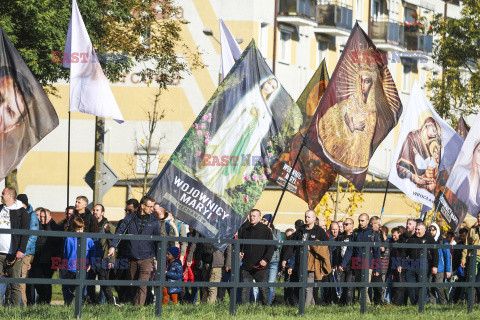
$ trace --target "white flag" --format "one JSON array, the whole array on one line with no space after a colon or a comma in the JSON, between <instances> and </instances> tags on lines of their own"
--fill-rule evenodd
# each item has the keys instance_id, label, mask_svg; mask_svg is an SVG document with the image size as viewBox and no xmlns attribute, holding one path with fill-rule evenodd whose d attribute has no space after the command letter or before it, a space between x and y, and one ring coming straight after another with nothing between
<instances>
[{"instance_id":1,"label":"white flag","mask_svg":"<svg viewBox=\"0 0 480 320\"><path fill-rule=\"evenodd\" d=\"M415 81L412 88L407 108L392 161L391 169L389 175L389 180L413 200L421 203L429 208L433 207L435 196L438 192L437 182L446 179L463 143L462 139L435 111L423 93L417 81Z\"/></svg>"},{"instance_id":2,"label":"white flag","mask_svg":"<svg viewBox=\"0 0 480 320\"><path fill-rule=\"evenodd\" d=\"M222 19L220 19L220 29L221 51L222 75L224 79L235 63L236 60L241 56L242 52L237 42L234 37L230 31L224 23Z\"/></svg>"},{"instance_id":3,"label":"white flag","mask_svg":"<svg viewBox=\"0 0 480 320\"><path fill-rule=\"evenodd\" d=\"M115 120L119 123L123 123L124 120L117 103L110 88L109 83L104 74L95 52L77 5L76 0L72 1L72 14L68 30L64 53L64 61L63 66L70 69L70 111L77 111L101 117L110 118Z\"/></svg>"}]
</instances>

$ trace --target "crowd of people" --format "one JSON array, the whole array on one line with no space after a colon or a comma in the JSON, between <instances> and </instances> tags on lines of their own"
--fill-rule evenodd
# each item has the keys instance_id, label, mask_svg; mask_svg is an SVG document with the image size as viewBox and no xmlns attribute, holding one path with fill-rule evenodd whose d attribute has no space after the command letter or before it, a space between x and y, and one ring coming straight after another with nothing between
<instances>
[{"instance_id":1,"label":"crowd of people","mask_svg":"<svg viewBox=\"0 0 480 320\"><path fill-rule=\"evenodd\" d=\"M381 223L381 218L363 213L359 215L357 229L352 218L331 222L329 226L310 209L305 214L305 219L296 221L294 227L283 232L275 228L270 214L262 215L259 210L253 209L236 235L240 239L342 242L342 246L311 245L307 246L244 244L240 245L240 281L245 282L299 282L302 255L307 254L307 283L326 282L340 283L361 282L363 270L368 269L369 282L386 282L388 286L367 288L367 303L403 305L417 303L420 291L416 288L390 284L405 282L419 282L421 273L426 270L429 282L466 281L469 251L455 248L457 244L480 245L480 217L471 228L462 228L457 235L449 231L442 237L442 231L436 223L426 226L422 220L408 219L405 225L390 229ZM196 230L177 219L148 195L139 200L130 199L126 202L124 218L115 226L105 216L105 207L100 204L93 205L92 212L87 208L89 202L85 196L76 197L75 206L66 207L64 220L57 222L52 219L50 210L40 207L35 209L29 204L27 194L18 194L11 188L5 188L2 193L2 204L0 208L0 229L19 229L65 231L73 232L70 237L30 236L14 234L0 234L0 267L4 277L19 278L52 278L57 269L62 279L75 279L78 267L87 269L87 279L112 280L152 280L159 266L155 258L157 241L117 240L87 238L86 257L79 257L77 250L77 238L74 233L80 232L166 236L203 237ZM165 277L168 282L196 281L209 282L227 282L231 281L232 257L232 245L225 245L220 250L212 244L196 242L172 242L165 247L167 263ZM94 286L86 286L81 295L84 302L94 304L107 303L121 306L124 302L139 305L152 304L157 297L150 286L114 286L102 285L98 294ZM0 293L3 304L13 306L41 304L50 304L52 299L52 284L5 284L0 282ZM214 303L222 300L234 288L192 287L163 287L162 304L174 303ZM362 288L310 286L306 290L306 305L351 304L360 299L363 292ZM238 288L238 303L258 302L264 305L283 303L291 305L298 304L300 292L299 287L284 287L283 299L276 297L274 287ZM437 304L456 303L466 299L465 290L459 287L451 288L440 287L427 289L426 301ZM451 249L427 249L427 257L421 258L421 249L391 247L388 243L427 244L450 244ZM68 305L73 301L76 291L74 285L62 285L63 301ZM354 242L386 243L384 247L378 246L371 247L362 260L362 247L348 246ZM480 250L478 250L475 265L476 282L480 280ZM476 295L480 300L480 286Z\"/></svg>"}]
</instances>

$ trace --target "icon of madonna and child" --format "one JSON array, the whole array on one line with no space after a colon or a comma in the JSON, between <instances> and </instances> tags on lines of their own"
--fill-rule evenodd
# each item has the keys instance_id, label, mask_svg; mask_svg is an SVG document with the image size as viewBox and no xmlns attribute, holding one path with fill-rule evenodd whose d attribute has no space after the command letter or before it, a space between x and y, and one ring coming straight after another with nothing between
<instances>
[{"instance_id":1,"label":"icon of madonna and child","mask_svg":"<svg viewBox=\"0 0 480 320\"><path fill-rule=\"evenodd\" d=\"M239 159L238 163L226 165L206 166L201 166L195 175L198 180L211 191L228 202L229 196L227 190L235 188L244 183L246 178L251 176L255 167L259 165L266 166L265 159L269 158L264 141L268 136L272 137L278 134L277 123L274 123L273 102L276 96L282 88L275 77L270 77L263 81L260 86L255 86L241 98L221 124L205 147L204 154L219 159L226 155L231 159ZM254 160L240 162L247 157ZM262 177L266 181L266 176Z\"/></svg>"}]
</instances>

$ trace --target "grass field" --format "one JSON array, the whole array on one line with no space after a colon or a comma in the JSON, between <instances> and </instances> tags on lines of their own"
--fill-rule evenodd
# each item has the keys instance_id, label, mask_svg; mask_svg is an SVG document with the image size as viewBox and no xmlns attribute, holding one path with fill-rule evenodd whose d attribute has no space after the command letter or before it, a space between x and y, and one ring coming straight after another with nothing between
<instances>
[{"instance_id":1,"label":"grass field","mask_svg":"<svg viewBox=\"0 0 480 320\"><path fill-rule=\"evenodd\" d=\"M417 314L417 307L395 307L391 306L379 307L369 307L367 313L361 317L358 305L349 307L330 306L326 307L308 307L304 319L326 319L339 320L346 319L350 320L359 319L387 319L391 320L404 319L480 319L480 310L477 306L471 314L466 314L466 305L446 306L426 306L424 314ZM164 307L162 315L164 319L186 319L190 320L217 319L233 319L229 314L228 302L212 305L172 305ZM82 310L82 319L113 319L117 320L124 319L154 319L154 306L142 307L136 307L129 305L119 307L103 305L104 306L85 306ZM74 309L73 305L69 307L61 306L40 306L24 308L0 308L0 319L72 319L74 315ZM236 319L262 320L267 319L292 319L298 316L298 309L282 305L272 306L273 307L250 306L238 306Z\"/></svg>"},{"instance_id":2,"label":"grass field","mask_svg":"<svg viewBox=\"0 0 480 320\"><path fill-rule=\"evenodd\" d=\"M304 319L317 319L346 320L368 319L377 320L383 319L396 320L433 319L437 320L464 319L480 319L480 306L476 305L472 313L467 315L467 306L463 304L442 306L436 305L426 305L424 314L418 314L418 307L414 306L399 307L393 306L369 306L365 315L360 315L360 304L348 307L330 306L317 306L307 308ZM202 304L198 305L170 305L163 308L162 317L166 319L210 320L217 319L232 319L229 313L228 295L227 301L213 305ZM125 319L154 319L154 306L140 307L126 305L119 307L104 305L97 306L87 305L82 308L82 319L120 320ZM61 320L74 318L74 306L51 305L22 308L0 308L0 319L54 319ZM298 308L280 304L268 307L249 305L238 306L235 319L255 320L272 319L292 319L298 317ZM60 285L53 285L53 300L59 302L63 299ZM283 289L277 288L275 293L278 300L283 301ZM54 274L54 278L59 277Z\"/></svg>"}]
</instances>

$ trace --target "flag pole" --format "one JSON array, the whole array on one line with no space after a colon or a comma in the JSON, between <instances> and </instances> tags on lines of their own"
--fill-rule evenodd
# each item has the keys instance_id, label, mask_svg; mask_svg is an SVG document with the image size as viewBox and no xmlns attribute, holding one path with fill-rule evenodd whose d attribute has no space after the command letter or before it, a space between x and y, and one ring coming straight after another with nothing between
<instances>
[{"instance_id":1,"label":"flag pole","mask_svg":"<svg viewBox=\"0 0 480 320\"><path fill-rule=\"evenodd\" d=\"M383 216L384 210L386 200L387 192L388 194L389 185L389 181L387 177L387 185L385 191L382 207L381 211L380 220L380 224L381 224Z\"/></svg>"},{"instance_id":2,"label":"flag pole","mask_svg":"<svg viewBox=\"0 0 480 320\"><path fill-rule=\"evenodd\" d=\"M438 211L438 206L439 208L438 203L435 207L435 211L432 219L429 226L431 226L435 219L436 215ZM440 196L439 201L440 203L440 198L443 197L444 193L445 193L446 187L444 187L444 188L441 195ZM425 217L426 219L426 214Z\"/></svg>"},{"instance_id":3,"label":"flag pole","mask_svg":"<svg viewBox=\"0 0 480 320\"><path fill-rule=\"evenodd\" d=\"M334 217L334 221L337 221L338 202L339 196L339 189L340 175L337 174L337 186L336 195L335 208Z\"/></svg>"},{"instance_id":4,"label":"flag pole","mask_svg":"<svg viewBox=\"0 0 480 320\"><path fill-rule=\"evenodd\" d=\"M68 141L67 142L67 201L66 199L67 204L66 207L70 206L69 205L70 177L70 139L71 119L71 113L72 112L68 111L68 130L67 137Z\"/></svg>"},{"instance_id":5,"label":"flag pole","mask_svg":"<svg viewBox=\"0 0 480 320\"><path fill-rule=\"evenodd\" d=\"M281 203L287 187L293 173L294 169L296 165L302 150L305 144L305 138L304 138L300 147L296 158L290 171L286 182L282 190L282 192L281 196L277 205L272 219L271 222L273 225L273 221L274 221L278 211L279 207Z\"/></svg>"}]
</instances>

